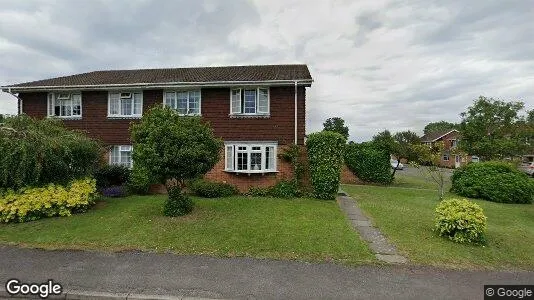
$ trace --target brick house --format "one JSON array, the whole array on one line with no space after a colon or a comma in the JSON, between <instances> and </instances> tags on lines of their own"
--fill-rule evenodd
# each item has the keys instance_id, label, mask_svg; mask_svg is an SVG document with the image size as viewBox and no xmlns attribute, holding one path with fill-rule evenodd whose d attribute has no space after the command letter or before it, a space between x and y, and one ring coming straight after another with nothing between
<instances>
[{"instance_id":1,"label":"brick house","mask_svg":"<svg viewBox=\"0 0 534 300\"><path fill-rule=\"evenodd\" d=\"M110 164L122 164L132 167L132 144L129 131L130 122L137 122L149 107L160 104L172 107L184 115L199 115L210 123L216 135L223 139L224 146L219 163L206 175L208 179L236 184L243 192L251 186L269 186L281 179L291 177L291 166L277 157L287 144L304 145L306 88L311 86L313 80L306 65L259 65L255 66L237 66L97 71L6 86L1 90L17 96L19 112L38 118L55 117L61 119L68 128L84 131L88 136L99 140L110 149L106 158Z\"/></svg>"},{"instance_id":2,"label":"brick house","mask_svg":"<svg viewBox=\"0 0 534 300\"><path fill-rule=\"evenodd\" d=\"M444 151L441 156L440 162L440 166L450 168L457 168L461 166L466 164L471 161L472 157L467 155L462 155L459 151L455 151L457 147L460 140L460 134L458 130L452 129L451 130L447 130L432 132L421 137L421 142L429 146L437 142L443 142L444 146Z\"/></svg>"}]
</instances>

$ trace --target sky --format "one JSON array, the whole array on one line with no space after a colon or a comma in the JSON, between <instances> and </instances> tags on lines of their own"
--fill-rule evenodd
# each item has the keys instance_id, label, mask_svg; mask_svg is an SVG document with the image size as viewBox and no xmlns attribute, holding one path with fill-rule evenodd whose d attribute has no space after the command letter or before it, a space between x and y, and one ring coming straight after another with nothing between
<instances>
[{"instance_id":1,"label":"sky","mask_svg":"<svg viewBox=\"0 0 534 300\"><path fill-rule=\"evenodd\" d=\"M368 140L378 132L387 129L394 132L410 129L420 134L427 123L442 120L458 122L460 114L480 95L511 101L524 101L528 109L534 107L534 0L369 0L347 1L281 0L206 0L186 1L118 0L108 1L0 0L0 85L4 85L104 69L117 69L266 64L306 63L315 82L307 92L307 133L321 130L325 120L330 117L342 117L349 127L351 140L360 141ZM17 109L15 97L0 92L0 113L15 114Z\"/></svg>"}]
</instances>

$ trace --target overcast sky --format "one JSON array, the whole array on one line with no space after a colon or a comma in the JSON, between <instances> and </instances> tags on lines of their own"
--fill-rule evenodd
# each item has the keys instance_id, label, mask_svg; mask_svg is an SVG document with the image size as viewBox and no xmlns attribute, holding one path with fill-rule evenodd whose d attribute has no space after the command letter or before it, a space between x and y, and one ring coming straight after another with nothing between
<instances>
[{"instance_id":1,"label":"overcast sky","mask_svg":"<svg viewBox=\"0 0 534 300\"><path fill-rule=\"evenodd\" d=\"M325 119L334 116L342 117L349 125L351 139L360 141L369 139L377 132L387 128L393 131L410 130L421 132L427 122L442 120L458 122L458 115L479 95L524 101L530 109L534 106L534 0L398 0L319 1L305 0L239 0L151 1L147 0L103 1L6 1L0 0L0 85L10 84L102 69L144 68L260 64L307 63L315 81L307 94L307 133L320 130ZM16 99L5 93L0 94L0 113L16 113Z\"/></svg>"}]
</instances>

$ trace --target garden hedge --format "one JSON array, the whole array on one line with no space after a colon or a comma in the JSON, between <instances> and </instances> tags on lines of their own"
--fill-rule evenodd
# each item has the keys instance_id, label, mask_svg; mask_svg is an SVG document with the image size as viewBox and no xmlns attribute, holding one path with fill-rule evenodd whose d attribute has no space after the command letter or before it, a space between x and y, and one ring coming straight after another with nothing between
<instances>
[{"instance_id":1,"label":"garden hedge","mask_svg":"<svg viewBox=\"0 0 534 300\"><path fill-rule=\"evenodd\" d=\"M311 181L314 192L314 196L319 199L335 199L338 190L345 146L346 142L345 138L339 133L327 131L315 133L309 135L306 143L310 168Z\"/></svg>"},{"instance_id":2,"label":"garden hedge","mask_svg":"<svg viewBox=\"0 0 534 300\"><path fill-rule=\"evenodd\" d=\"M502 162L484 162L482 163L472 163L455 170L452 176L452 191L459 195L471 198L480 198L495 202L506 203L531 203L534 199L534 182L512 165Z\"/></svg>"},{"instance_id":3,"label":"garden hedge","mask_svg":"<svg viewBox=\"0 0 534 300\"><path fill-rule=\"evenodd\" d=\"M0 189L9 189L18 190L24 187L35 186L44 186L50 183L65 184L73 180L91 176L102 158L100 145L83 134L64 127L61 121L51 118L40 120L34 119L24 115L6 118L0 125L0 176Z\"/></svg>"},{"instance_id":4,"label":"garden hedge","mask_svg":"<svg viewBox=\"0 0 534 300\"><path fill-rule=\"evenodd\" d=\"M369 143L363 143L359 144L353 143L349 143L346 147L344 158L345 163L350 170L360 179L367 182L385 184L389 184L392 180L390 160L390 155L385 151L376 147Z\"/></svg>"}]
</instances>

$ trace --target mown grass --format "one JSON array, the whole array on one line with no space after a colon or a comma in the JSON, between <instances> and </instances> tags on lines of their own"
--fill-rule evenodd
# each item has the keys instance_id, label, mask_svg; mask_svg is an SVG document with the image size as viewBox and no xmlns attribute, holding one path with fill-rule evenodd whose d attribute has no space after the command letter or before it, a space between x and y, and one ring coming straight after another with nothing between
<instances>
[{"instance_id":1,"label":"mown grass","mask_svg":"<svg viewBox=\"0 0 534 300\"><path fill-rule=\"evenodd\" d=\"M344 185L342 189L358 200L359 205L365 213L371 217L373 222L413 263L420 264L458 268L479 269L513 269L534 270L534 205L506 204L495 203L482 200L472 200L482 207L488 219L487 242L486 246L465 245L459 244L438 236L433 230L434 222L434 211L439 201L437 191L369 186L356 186ZM448 193L445 197L456 197Z\"/></svg>"},{"instance_id":2,"label":"mown grass","mask_svg":"<svg viewBox=\"0 0 534 300\"><path fill-rule=\"evenodd\" d=\"M356 264L373 262L374 258L366 245L351 228L335 202L309 199L283 199L234 197L218 199L193 198L196 206L192 214L184 217L174 218L163 217L161 209L166 196L162 195L152 196L133 196L117 199L104 199L86 213L68 217L44 219L27 223L13 224L0 224L0 243L42 247L52 249L140 250L185 254L202 254L227 257L238 256L246 256L262 258L291 259L310 261L334 261Z\"/></svg>"}]
</instances>

